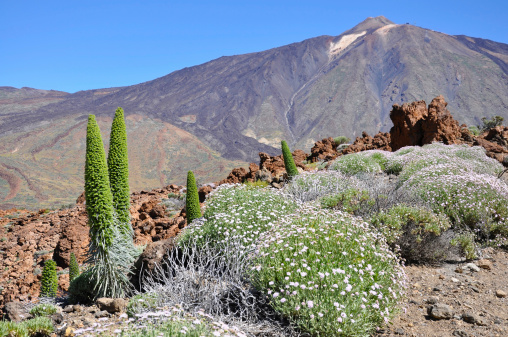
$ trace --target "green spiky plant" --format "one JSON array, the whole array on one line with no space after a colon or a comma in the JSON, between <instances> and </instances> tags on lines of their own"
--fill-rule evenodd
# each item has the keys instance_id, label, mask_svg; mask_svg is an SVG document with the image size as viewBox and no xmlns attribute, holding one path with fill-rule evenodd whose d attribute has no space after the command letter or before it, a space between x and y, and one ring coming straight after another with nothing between
<instances>
[{"instance_id":1,"label":"green spiky plant","mask_svg":"<svg viewBox=\"0 0 508 337\"><path fill-rule=\"evenodd\" d=\"M53 298L56 297L58 288L58 280L55 261L51 260L45 260L44 267L42 273L40 293L40 297L49 297Z\"/></svg>"},{"instance_id":2,"label":"green spiky plant","mask_svg":"<svg viewBox=\"0 0 508 337\"><path fill-rule=\"evenodd\" d=\"M295 176L299 174L292 155L286 141L281 141L281 142L283 158L284 158L284 163L288 176L290 179Z\"/></svg>"},{"instance_id":3,"label":"green spiky plant","mask_svg":"<svg viewBox=\"0 0 508 337\"><path fill-rule=\"evenodd\" d=\"M96 297L123 297L130 289L130 284L127 275L130 271L130 267L133 257L130 251L132 247L132 237L129 243L122 234L113 205L113 197L111 191L105 153L99 127L93 115L89 115L87 129L85 175L85 187L86 205L90 230L90 242L88 252L87 261L91 266L82 276L88 279L87 283L93 285L93 292Z\"/></svg>"},{"instance_id":4,"label":"green spiky plant","mask_svg":"<svg viewBox=\"0 0 508 337\"><path fill-rule=\"evenodd\" d=\"M187 182L186 206L187 223L193 222L193 220L202 216L201 212L200 207L198 192L194 175L192 171L188 171Z\"/></svg>"},{"instance_id":5,"label":"green spiky plant","mask_svg":"<svg viewBox=\"0 0 508 337\"><path fill-rule=\"evenodd\" d=\"M130 224L130 203L129 180L128 157L126 128L124 118L124 112L122 108L118 107L115 112L115 116L111 128L109 148L107 163L108 167L110 187L113 198L113 206L116 212L117 217L121 224L121 230L132 237L132 228Z\"/></svg>"},{"instance_id":6,"label":"green spiky plant","mask_svg":"<svg viewBox=\"0 0 508 337\"><path fill-rule=\"evenodd\" d=\"M69 281L71 282L80 274L79 267L75 254L72 251L70 254L69 273Z\"/></svg>"}]
</instances>

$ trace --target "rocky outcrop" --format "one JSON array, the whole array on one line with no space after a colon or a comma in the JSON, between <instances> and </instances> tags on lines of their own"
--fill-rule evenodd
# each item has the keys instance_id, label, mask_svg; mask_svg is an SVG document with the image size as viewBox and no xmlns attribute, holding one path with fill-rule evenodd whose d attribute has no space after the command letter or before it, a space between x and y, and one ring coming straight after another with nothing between
<instances>
[{"instance_id":1,"label":"rocky outcrop","mask_svg":"<svg viewBox=\"0 0 508 337\"><path fill-rule=\"evenodd\" d=\"M336 158L340 154L337 150L337 145L333 138L329 136L329 138L324 139L315 143L311 150L311 155L306 159L311 162L330 161Z\"/></svg>"},{"instance_id":2,"label":"rocky outcrop","mask_svg":"<svg viewBox=\"0 0 508 337\"><path fill-rule=\"evenodd\" d=\"M447 144L454 144L461 143L461 129L457 121L453 119L450 113L446 107L447 103L441 95L432 100L427 109L425 101L420 101L409 103L405 103L401 106L397 104L393 105L390 117L394 125L389 132L391 136L390 145L393 151L395 151L405 146L420 146L437 141Z\"/></svg>"},{"instance_id":3,"label":"rocky outcrop","mask_svg":"<svg viewBox=\"0 0 508 337\"><path fill-rule=\"evenodd\" d=\"M390 141L392 136L388 133L378 133L373 137L369 136L366 132L362 132L362 137L357 137L353 143L342 151L341 154L347 154L360 152L370 150L380 150L391 151Z\"/></svg>"}]
</instances>

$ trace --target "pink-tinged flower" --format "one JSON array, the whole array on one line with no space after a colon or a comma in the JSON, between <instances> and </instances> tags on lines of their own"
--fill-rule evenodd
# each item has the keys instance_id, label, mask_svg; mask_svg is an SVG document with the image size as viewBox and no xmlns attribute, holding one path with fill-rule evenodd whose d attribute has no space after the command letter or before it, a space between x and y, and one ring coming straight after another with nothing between
<instances>
[{"instance_id":1,"label":"pink-tinged flower","mask_svg":"<svg viewBox=\"0 0 508 337\"><path fill-rule=\"evenodd\" d=\"M277 292L276 291L273 295L274 298L279 296L279 293Z\"/></svg>"},{"instance_id":2,"label":"pink-tinged flower","mask_svg":"<svg viewBox=\"0 0 508 337\"><path fill-rule=\"evenodd\" d=\"M311 319L314 319L315 316L312 314L310 316Z\"/></svg>"},{"instance_id":3,"label":"pink-tinged flower","mask_svg":"<svg viewBox=\"0 0 508 337\"><path fill-rule=\"evenodd\" d=\"M352 287L349 283L345 290L348 292L350 292L352 289Z\"/></svg>"},{"instance_id":4,"label":"pink-tinged flower","mask_svg":"<svg viewBox=\"0 0 508 337\"><path fill-rule=\"evenodd\" d=\"M280 302L282 303L286 302L286 298L281 298Z\"/></svg>"},{"instance_id":5,"label":"pink-tinged flower","mask_svg":"<svg viewBox=\"0 0 508 337\"><path fill-rule=\"evenodd\" d=\"M313 301L307 301L307 305L309 308L313 308L314 304Z\"/></svg>"},{"instance_id":6,"label":"pink-tinged flower","mask_svg":"<svg viewBox=\"0 0 508 337\"><path fill-rule=\"evenodd\" d=\"M338 317L337 320L340 324L341 323L343 322L343 319L340 317Z\"/></svg>"},{"instance_id":7,"label":"pink-tinged flower","mask_svg":"<svg viewBox=\"0 0 508 337\"><path fill-rule=\"evenodd\" d=\"M296 306L295 309L296 311L300 310L300 306Z\"/></svg>"}]
</instances>

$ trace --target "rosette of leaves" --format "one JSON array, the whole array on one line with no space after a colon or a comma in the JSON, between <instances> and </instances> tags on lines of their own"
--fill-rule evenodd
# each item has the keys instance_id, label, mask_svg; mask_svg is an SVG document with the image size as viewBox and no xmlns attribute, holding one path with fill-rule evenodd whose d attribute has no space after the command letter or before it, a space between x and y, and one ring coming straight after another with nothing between
<instances>
[{"instance_id":1,"label":"rosette of leaves","mask_svg":"<svg viewBox=\"0 0 508 337\"><path fill-rule=\"evenodd\" d=\"M52 297L52 298L56 297L58 288L58 279L56 269L56 265L55 261L51 260L46 260L44 266L42 273L41 283L40 296L43 297Z\"/></svg>"},{"instance_id":2,"label":"rosette of leaves","mask_svg":"<svg viewBox=\"0 0 508 337\"><path fill-rule=\"evenodd\" d=\"M186 208L187 219L187 223L191 223L195 219L199 218L203 215L201 213L200 206L198 192L194 175L192 171L188 171L187 182Z\"/></svg>"},{"instance_id":3,"label":"rosette of leaves","mask_svg":"<svg viewBox=\"0 0 508 337\"><path fill-rule=\"evenodd\" d=\"M282 151L284 162L285 168L289 178L291 178L299 174L292 155L286 141L281 141Z\"/></svg>"}]
</instances>

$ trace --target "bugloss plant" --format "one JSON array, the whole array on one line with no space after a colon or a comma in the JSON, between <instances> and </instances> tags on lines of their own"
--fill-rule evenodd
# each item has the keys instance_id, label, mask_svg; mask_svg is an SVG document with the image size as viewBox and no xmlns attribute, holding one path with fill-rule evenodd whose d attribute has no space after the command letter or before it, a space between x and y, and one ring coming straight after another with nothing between
<instances>
[{"instance_id":1,"label":"bugloss plant","mask_svg":"<svg viewBox=\"0 0 508 337\"><path fill-rule=\"evenodd\" d=\"M295 164L293 157L289 148L286 142L287 141L281 141L282 152L284 161L285 168L289 178L291 179L293 177L297 176L299 173Z\"/></svg>"},{"instance_id":2,"label":"bugloss plant","mask_svg":"<svg viewBox=\"0 0 508 337\"><path fill-rule=\"evenodd\" d=\"M355 175L359 173L372 172L382 172L381 166L378 162L379 159L373 158L370 156L363 155L359 153L354 153L352 154L344 155L338 158L330 165L329 169L339 171L344 174L349 175Z\"/></svg>"},{"instance_id":3,"label":"bugloss plant","mask_svg":"<svg viewBox=\"0 0 508 337\"><path fill-rule=\"evenodd\" d=\"M42 273L41 283L40 296L43 297L56 297L58 288L58 279L56 269L56 265L55 261L51 260L46 260L44 266Z\"/></svg>"},{"instance_id":4,"label":"bugloss plant","mask_svg":"<svg viewBox=\"0 0 508 337\"><path fill-rule=\"evenodd\" d=\"M117 218L121 225L120 230L130 237L132 237L132 228L130 224L130 205L129 178L128 160L127 137L123 109L119 107L116 110L111 129L108 157L107 160L110 186L113 199L113 206L116 212Z\"/></svg>"},{"instance_id":5,"label":"bugloss plant","mask_svg":"<svg viewBox=\"0 0 508 337\"><path fill-rule=\"evenodd\" d=\"M75 254L72 251L70 254L69 273L69 281L71 282L80 274L79 267Z\"/></svg>"},{"instance_id":6,"label":"bugloss plant","mask_svg":"<svg viewBox=\"0 0 508 337\"><path fill-rule=\"evenodd\" d=\"M200 207L198 191L194 175L192 171L188 171L187 182L186 206L187 222L190 224L193 220L201 217L202 216Z\"/></svg>"},{"instance_id":7,"label":"bugloss plant","mask_svg":"<svg viewBox=\"0 0 508 337\"><path fill-rule=\"evenodd\" d=\"M90 241L87 260L91 267L77 279L89 278L85 283L82 279L80 284L89 283L93 285L93 290L95 297L123 297L130 289L130 284L127 275L130 271L130 265L136 253L132 242L132 238L127 236L116 216L113 205L113 198L110 188L110 184L104 148L99 128L94 115L89 115L87 130L87 138L85 172L85 184L86 206L90 230ZM75 290L71 283L70 291ZM73 296L81 296L79 293Z\"/></svg>"},{"instance_id":8,"label":"bugloss plant","mask_svg":"<svg viewBox=\"0 0 508 337\"><path fill-rule=\"evenodd\" d=\"M382 236L359 219L338 211L334 212L307 207L299 210L297 214L283 219L268 232L262 235L259 241L259 253L255 265L252 269L252 277L259 290L269 297L272 307L301 329L313 336L365 336L392 317L402 296L405 283L405 275L395 255L391 252Z\"/></svg>"}]
</instances>

